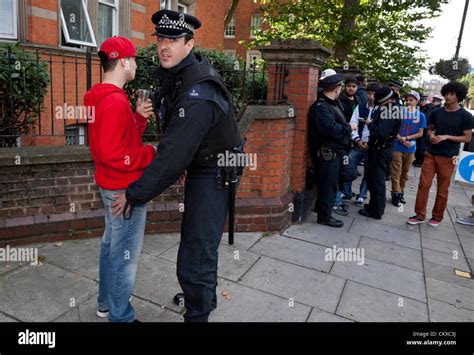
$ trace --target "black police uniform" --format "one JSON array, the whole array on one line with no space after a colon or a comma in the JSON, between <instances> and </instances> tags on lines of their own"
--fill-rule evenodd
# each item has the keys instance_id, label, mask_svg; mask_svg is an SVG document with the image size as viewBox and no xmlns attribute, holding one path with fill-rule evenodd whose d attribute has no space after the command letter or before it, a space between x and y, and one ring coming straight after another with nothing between
<instances>
[{"instance_id":1,"label":"black police uniform","mask_svg":"<svg viewBox=\"0 0 474 355\"><path fill-rule=\"evenodd\" d=\"M402 121L398 119L384 119L380 116L382 112L381 107L377 107L373 114L373 120L369 127L370 134L369 139L369 144L367 164L367 173L366 177L368 189L370 194L370 199L369 204L366 204L364 209L358 212L362 215L378 219L381 219L385 209L386 203L386 194L385 175L389 164L393 157L394 143Z\"/></svg>"},{"instance_id":2,"label":"black police uniform","mask_svg":"<svg viewBox=\"0 0 474 355\"><path fill-rule=\"evenodd\" d=\"M423 136L419 138L417 138L416 143L416 145L415 160L413 164L416 166L420 166L423 164L424 160L424 156L428 142L428 129L424 129ZM420 108L420 111L425 114L426 120L426 122L429 122L429 118L432 110L433 110L432 104L430 103L429 103L424 106Z\"/></svg>"},{"instance_id":3,"label":"black police uniform","mask_svg":"<svg viewBox=\"0 0 474 355\"><path fill-rule=\"evenodd\" d=\"M165 128L158 147L157 155L140 179L130 185L126 192L127 202L133 205L145 203L161 193L187 171L184 195L184 211L181 229L181 239L179 247L177 263L177 277L184 294L186 310L184 315L185 321L207 321L211 311L216 308L216 297L218 248L223 232L229 205L229 192L222 183L218 184L217 176L221 176L221 167L217 167L218 155L242 144L228 92L214 68L205 60L192 52L174 68L157 70L161 89L157 99L161 105L158 111ZM168 19L172 20L175 14L165 10ZM159 23L162 16L153 21Z\"/></svg>"},{"instance_id":4,"label":"black police uniform","mask_svg":"<svg viewBox=\"0 0 474 355\"><path fill-rule=\"evenodd\" d=\"M337 100L332 100L323 94L319 98L311 107L309 111L309 141L311 158L315 166L317 176L316 180L317 186L317 199L315 209L318 215L318 223L326 223L332 220L332 212L338 187L340 171L343 163L343 156L350 145L352 129L345 119Z\"/></svg>"}]
</instances>

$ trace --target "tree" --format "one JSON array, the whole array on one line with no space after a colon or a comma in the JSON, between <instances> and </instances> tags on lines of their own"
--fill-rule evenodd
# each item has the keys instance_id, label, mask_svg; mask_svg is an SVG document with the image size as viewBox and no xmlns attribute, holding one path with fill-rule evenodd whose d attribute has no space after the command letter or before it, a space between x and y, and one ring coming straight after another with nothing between
<instances>
[{"instance_id":1,"label":"tree","mask_svg":"<svg viewBox=\"0 0 474 355\"><path fill-rule=\"evenodd\" d=\"M38 122L38 117L44 107L44 98L46 94L49 81L48 68L46 63L41 60L39 55L32 52L25 51L17 44L5 44L0 46L0 147L16 146L16 137L30 132L34 129Z\"/></svg>"},{"instance_id":2,"label":"tree","mask_svg":"<svg viewBox=\"0 0 474 355\"><path fill-rule=\"evenodd\" d=\"M232 0L232 3L230 8L225 17L224 22L224 29L227 28L228 25L234 14L237 7L239 3L239 0Z\"/></svg>"},{"instance_id":3,"label":"tree","mask_svg":"<svg viewBox=\"0 0 474 355\"><path fill-rule=\"evenodd\" d=\"M392 0L377 1L369 0L287 0L260 0L262 11L264 15L264 22L268 24L268 29L263 30L249 46L254 47L258 44L264 44L275 38L311 38L319 41L323 45L334 50L328 66L351 66L358 67L366 73L383 81L393 77L407 80L417 77L426 67L426 57L418 44L425 42L433 29L420 24L421 20L432 18L440 15L440 6L449 0L406 0L402 1Z\"/></svg>"},{"instance_id":4,"label":"tree","mask_svg":"<svg viewBox=\"0 0 474 355\"><path fill-rule=\"evenodd\" d=\"M453 59L447 60L442 59L435 64L435 68L436 74L444 78L449 80L454 81L468 74L470 67L468 59L464 58L460 58L457 60Z\"/></svg>"}]
</instances>

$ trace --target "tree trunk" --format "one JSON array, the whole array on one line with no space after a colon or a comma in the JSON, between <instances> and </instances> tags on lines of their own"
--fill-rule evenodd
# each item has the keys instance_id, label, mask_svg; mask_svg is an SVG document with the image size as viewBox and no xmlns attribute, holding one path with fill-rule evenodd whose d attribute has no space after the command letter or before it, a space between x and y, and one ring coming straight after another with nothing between
<instances>
[{"instance_id":1,"label":"tree trunk","mask_svg":"<svg viewBox=\"0 0 474 355\"><path fill-rule=\"evenodd\" d=\"M224 20L224 29L227 28L228 25L231 19L234 14L237 7L239 3L239 0L232 0L232 3L230 8L228 11Z\"/></svg>"},{"instance_id":2,"label":"tree trunk","mask_svg":"<svg viewBox=\"0 0 474 355\"><path fill-rule=\"evenodd\" d=\"M333 57L339 62L345 61L352 46L354 39L352 38L347 39L347 34L355 28L355 15L356 11L354 11L359 5L360 0L344 0L344 6L343 13L339 27L338 32L339 34L343 35L343 38L337 40L334 47L334 53Z\"/></svg>"}]
</instances>

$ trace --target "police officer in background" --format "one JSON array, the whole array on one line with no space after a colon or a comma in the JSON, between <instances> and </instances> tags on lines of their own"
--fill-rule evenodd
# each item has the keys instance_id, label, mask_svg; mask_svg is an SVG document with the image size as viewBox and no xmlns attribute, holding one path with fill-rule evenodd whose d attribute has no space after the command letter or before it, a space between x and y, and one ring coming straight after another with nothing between
<instances>
[{"instance_id":1,"label":"police officer in background","mask_svg":"<svg viewBox=\"0 0 474 355\"><path fill-rule=\"evenodd\" d=\"M331 69L324 70L319 81L319 86L323 88L323 93L311 107L308 114L309 124L309 140L311 157L316 171L317 197L315 211L318 215L317 222L327 226L340 228L344 225L343 222L332 217L332 212L338 189L339 177L343 161L346 150L350 147L352 130L357 129L357 125L347 123L345 117L337 100L341 92L343 80L343 77Z\"/></svg>"},{"instance_id":2,"label":"police officer in background","mask_svg":"<svg viewBox=\"0 0 474 355\"><path fill-rule=\"evenodd\" d=\"M386 203L386 195L385 176L388 165L392 159L395 140L399 131L401 123L401 116L400 107L395 103L396 95L388 86L383 86L375 92L375 101L377 106L372 116L373 120L370 124L369 129L370 133L369 138L369 145L367 165L367 184L370 195L370 199L369 204L364 205L363 209L359 210L360 215L377 219L381 219L385 209Z\"/></svg>"},{"instance_id":3,"label":"police officer in background","mask_svg":"<svg viewBox=\"0 0 474 355\"><path fill-rule=\"evenodd\" d=\"M156 157L140 179L130 185L127 190L124 214L128 213L129 204L133 214L133 206L147 202L161 193L186 173L184 193L184 211L181 228L181 237L177 261L177 277L184 294L175 295L175 303L184 298L185 311L184 318L185 322L207 322L210 312L216 308L218 249L228 211L230 194L227 187L238 179L235 167L218 166L218 156L227 151L234 152L243 145L235 119L229 95L222 80L214 68L205 60L193 52L194 41L193 34L201 25L199 20L193 16L168 10L160 10L151 17L155 25L160 66L156 71L160 89L157 99L159 116L163 121L164 133L159 144Z\"/></svg>"}]
</instances>

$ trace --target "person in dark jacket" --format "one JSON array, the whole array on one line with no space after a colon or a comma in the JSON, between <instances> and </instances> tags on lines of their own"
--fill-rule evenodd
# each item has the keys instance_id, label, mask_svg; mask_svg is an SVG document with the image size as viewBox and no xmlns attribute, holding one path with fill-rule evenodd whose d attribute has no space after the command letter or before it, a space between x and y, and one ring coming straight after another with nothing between
<instances>
[{"instance_id":1,"label":"person in dark jacket","mask_svg":"<svg viewBox=\"0 0 474 355\"><path fill-rule=\"evenodd\" d=\"M347 123L349 123L352 117L353 112L359 103L359 99L356 95L357 90L358 90L356 78L346 78L344 88L344 92L340 94L339 98L338 98L343 108L343 112Z\"/></svg>"},{"instance_id":2,"label":"person in dark jacket","mask_svg":"<svg viewBox=\"0 0 474 355\"><path fill-rule=\"evenodd\" d=\"M378 105L373 114L373 120L370 125L369 145L367 167L367 184L370 195L370 199L369 204L366 204L363 209L359 210L359 214L370 218L381 219L385 209L386 203L386 189L384 177L386 173L388 165L392 159L394 142L400 129L401 122L400 117L399 106L394 103L394 92L385 85L376 91L375 96L376 105Z\"/></svg>"},{"instance_id":3,"label":"person in dark jacket","mask_svg":"<svg viewBox=\"0 0 474 355\"><path fill-rule=\"evenodd\" d=\"M221 78L208 62L193 52L193 31L200 27L200 21L195 17L168 10L160 10L152 16L156 31L160 64L157 74L160 90L157 99L159 117L163 122L164 132L158 147L157 156L139 179L128 187L125 198L117 206L117 212L133 213L133 207L151 200L177 181L186 171L184 194L184 211L181 228L181 238L177 260L177 277L184 294L177 294L174 299L175 304L183 300L186 311L183 318L187 322L208 322L209 313L217 307L216 298L218 250L229 206L229 184L238 181L238 176L226 174L232 171L232 160L220 163L222 157L233 153L242 143L228 92Z\"/></svg>"},{"instance_id":4,"label":"person in dark jacket","mask_svg":"<svg viewBox=\"0 0 474 355\"><path fill-rule=\"evenodd\" d=\"M416 146L415 159L413 163L414 167L421 167L424 161L424 156L428 142L428 130L425 128L423 136L416 140ZM433 107L431 103L428 103L427 99L428 99L426 95L420 95L420 111L424 114L426 118L426 122L428 122L430 115L433 110Z\"/></svg>"},{"instance_id":5,"label":"person in dark jacket","mask_svg":"<svg viewBox=\"0 0 474 355\"><path fill-rule=\"evenodd\" d=\"M368 89L367 91L368 86L368 82L366 77L362 75L358 76L357 77L358 88L356 94L356 95L358 99L359 105L365 105L367 104L369 99L368 94Z\"/></svg>"},{"instance_id":6,"label":"person in dark jacket","mask_svg":"<svg viewBox=\"0 0 474 355\"><path fill-rule=\"evenodd\" d=\"M345 223L332 217L332 212L338 188L340 172L343 162L343 157L351 142L351 133L353 129L358 129L356 125L351 126L346 120L339 106L337 99L341 91L341 86L343 78L332 69L328 69L322 72L319 84L323 89L323 93L312 105L309 111L309 141L311 158L315 167L317 176L317 199L315 210L318 215L317 223L334 227L342 227Z\"/></svg>"}]
</instances>

